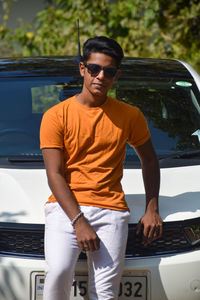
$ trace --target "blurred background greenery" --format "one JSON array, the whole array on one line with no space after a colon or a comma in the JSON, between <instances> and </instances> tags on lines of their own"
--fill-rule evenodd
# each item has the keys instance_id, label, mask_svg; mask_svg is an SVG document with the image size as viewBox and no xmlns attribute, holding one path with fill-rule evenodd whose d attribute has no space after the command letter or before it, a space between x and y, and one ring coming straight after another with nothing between
<instances>
[{"instance_id":1,"label":"blurred background greenery","mask_svg":"<svg viewBox=\"0 0 200 300\"><path fill-rule=\"evenodd\" d=\"M126 56L141 57L166 58L174 58L183 60L188 62L200 73L200 0L100 0L43 0L44 4L40 11L37 11L32 21L19 21L13 29L8 26L9 20L13 18L12 11L12 5L20 5L20 0L0 0L1 11L0 30L0 56L6 57L13 56L77 55L78 49L77 19L79 18L80 34L81 46L84 41L90 37L98 35L104 35L113 38L120 43L124 50ZM27 3L31 3L31 0L27 0Z\"/></svg>"}]
</instances>

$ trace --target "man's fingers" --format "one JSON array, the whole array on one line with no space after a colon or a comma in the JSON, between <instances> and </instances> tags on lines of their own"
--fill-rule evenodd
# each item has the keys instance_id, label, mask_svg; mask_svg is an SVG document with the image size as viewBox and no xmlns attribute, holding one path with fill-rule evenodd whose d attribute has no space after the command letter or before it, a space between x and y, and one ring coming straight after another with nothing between
<instances>
[{"instance_id":1,"label":"man's fingers","mask_svg":"<svg viewBox=\"0 0 200 300\"><path fill-rule=\"evenodd\" d=\"M162 224L156 225L148 225L144 226L143 232L142 243L142 244L146 246L147 245L151 243L153 241L161 237L162 235Z\"/></svg>"},{"instance_id":2,"label":"man's fingers","mask_svg":"<svg viewBox=\"0 0 200 300\"><path fill-rule=\"evenodd\" d=\"M154 227L154 229L153 238L154 240L161 237L163 232L163 227L161 222L160 224L156 224Z\"/></svg>"},{"instance_id":3,"label":"man's fingers","mask_svg":"<svg viewBox=\"0 0 200 300\"><path fill-rule=\"evenodd\" d=\"M149 237L149 236L151 232L151 226L147 225L149 226L144 226L143 233L143 235L148 241Z\"/></svg>"},{"instance_id":4,"label":"man's fingers","mask_svg":"<svg viewBox=\"0 0 200 300\"><path fill-rule=\"evenodd\" d=\"M163 225L161 217L157 214L154 215L154 216L146 214L140 219L140 220L137 226L136 233L138 234L142 231L143 234L142 239L142 244L146 246L148 244L157 239L161 237L163 232Z\"/></svg>"},{"instance_id":5,"label":"man's fingers","mask_svg":"<svg viewBox=\"0 0 200 300\"><path fill-rule=\"evenodd\" d=\"M136 230L136 234L139 235L141 231L143 226L141 222L141 220L140 220L137 225Z\"/></svg>"},{"instance_id":6,"label":"man's fingers","mask_svg":"<svg viewBox=\"0 0 200 300\"><path fill-rule=\"evenodd\" d=\"M75 228L77 240L81 250L84 251L94 251L99 249L100 245L100 241L98 236L94 230L86 220L87 219L82 218L81 221L82 222L80 226L80 222L75 224Z\"/></svg>"},{"instance_id":7,"label":"man's fingers","mask_svg":"<svg viewBox=\"0 0 200 300\"><path fill-rule=\"evenodd\" d=\"M88 242L89 246L89 250L87 251L94 251L99 249L100 247L100 241L98 237L98 235L96 238L91 240Z\"/></svg>"},{"instance_id":8,"label":"man's fingers","mask_svg":"<svg viewBox=\"0 0 200 300\"><path fill-rule=\"evenodd\" d=\"M160 230L160 236L158 237L161 237L163 233L163 224L160 224L159 228Z\"/></svg>"},{"instance_id":9,"label":"man's fingers","mask_svg":"<svg viewBox=\"0 0 200 300\"><path fill-rule=\"evenodd\" d=\"M100 240L98 236L95 236L94 238L83 240L85 241L81 241L80 240L79 245L82 251L94 251L99 249L100 247Z\"/></svg>"},{"instance_id":10,"label":"man's fingers","mask_svg":"<svg viewBox=\"0 0 200 300\"><path fill-rule=\"evenodd\" d=\"M100 240L98 236L97 237L94 241L94 251L99 249L100 247Z\"/></svg>"},{"instance_id":11,"label":"man's fingers","mask_svg":"<svg viewBox=\"0 0 200 300\"><path fill-rule=\"evenodd\" d=\"M150 243L152 242L153 238L154 231L153 230L149 225L148 227L144 229L143 234L142 242L144 246L146 246Z\"/></svg>"}]
</instances>

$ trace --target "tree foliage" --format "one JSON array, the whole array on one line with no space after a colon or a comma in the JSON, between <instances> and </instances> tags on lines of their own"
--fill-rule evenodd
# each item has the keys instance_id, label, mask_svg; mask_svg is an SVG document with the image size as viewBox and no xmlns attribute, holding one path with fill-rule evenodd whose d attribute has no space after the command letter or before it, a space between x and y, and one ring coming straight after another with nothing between
<instances>
[{"instance_id":1,"label":"tree foliage","mask_svg":"<svg viewBox=\"0 0 200 300\"><path fill-rule=\"evenodd\" d=\"M116 39L122 46L126 55L131 56L162 58L176 58L184 60L192 64L196 69L200 70L200 57L199 53L200 43L200 4L199 0L152 0L123 0L113 1L103 0L99 1L83 0L50 0L46 1L46 8L37 14L32 24L21 23L16 29L12 31L7 28L7 20L9 16L9 9L11 0L3 0L4 8L4 18L0 27L0 51L1 55L10 55L14 56L19 55L77 55L77 19L79 18L81 41L81 45L88 38L97 35L104 35Z\"/></svg>"}]
</instances>

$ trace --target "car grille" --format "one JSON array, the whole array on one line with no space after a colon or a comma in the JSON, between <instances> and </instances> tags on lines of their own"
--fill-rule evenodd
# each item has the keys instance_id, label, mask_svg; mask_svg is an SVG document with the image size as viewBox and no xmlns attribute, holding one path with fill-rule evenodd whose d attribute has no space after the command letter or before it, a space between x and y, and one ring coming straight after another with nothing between
<instances>
[{"instance_id":1,"label":"car grille","mask_svg":"<svg viewBox=\"0 0 200 300\"><path fill-rule=\"evenodd\" d=\"M126 257L142 257L159 255L185 252L197 249L200 249L200 244L192 246L187 237L184 231L184 227L189 226L187 222L169 222L163 224L163 237L154 241L146 247L142 245L141 241L142 239L142 235L138 236L136 234L136 224L129 224L129 233L126 252ZM197 219L199 220L198 224L200 224L200 218ZM188 223L193 226L192 222Z\"/></svg>"},{"instance_id":2,"label":"car grille","mask_svg":"<svg viewBox=\"0 0 200 300\"><path fill-rule=\"evenodd\" d=\"M136 224L129 224L129 232L126 253L126 258L144 257L186 252L191 250L200 249L200 243L192 245L188 240L183 229L185 226L200 225L200 218L195 219L186 221L166 222L163 225L163 236L149 245L145 247L141 244L141 236L136 236ZM6 255L39 258L44 258L44 225L36 224L28 224L6 223L0 223L0 255ZM79 259L84 259L86 255L81 254Z\"/></svg>"},{"instance_id":3,"label":"car grille","mask_svg":"<svg viewBox=\"0 0 200 300\"><path fill-rule=\"evenodd\" d=\"M40 258L44 258L44 225L34 224L28 224L0 223L0 254L23 256L31 256Z\"/></svg>"}]
</instances>

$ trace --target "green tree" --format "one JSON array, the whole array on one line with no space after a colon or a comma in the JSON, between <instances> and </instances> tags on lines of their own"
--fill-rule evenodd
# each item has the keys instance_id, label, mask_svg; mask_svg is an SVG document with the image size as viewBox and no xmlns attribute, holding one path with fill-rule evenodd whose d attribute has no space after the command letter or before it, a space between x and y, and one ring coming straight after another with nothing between
<instances>
[{"instance_id":1,"label":"green tree","mask_svg":"<svg viewBox=\"0 0 200 300\"><path fill-rule=\"evenodd\" d=\"M12 39L10 42L10 32L8 28L7 27L7 20L8 20L11 3L11 1L7 1L9 0L5 1L2 1L1 5L2 7L2 11L3 15L2 20L0 24L0 55L2 56L6 56L13 55L13 46Z\"/></svg>"},{"instance_id":2,"label":"green tree","mask_svg":"<svg viewBox=\"0 0 200 300\"><path fill-rule=\"evenodd\" d=\"M81 45L87 38L97 35L105 35L115 39L122 45L126 55L131 56L162 58L177 58L187 61L193 65L196 69L200 70L200 56L198 50L200 46L200 4L199 0L179 0L175 1L169 0L123 0L115 1L103 0L99 1L83 0L50 0L46 1L47 7L37 14L32 24L20 24L13 32L6 27L6 20L9 14L9 0L2 1L7 4L4 14L4 20L0 28L0 39L1 37L0 50L1 54L4 55L4 48L8 49L9 54L14 56L19 55L77 55L77 19L79 19L81 38Z\"/></svg>"},{"instance_id":3,"label":"green tree","mask_svg":"<svg viewBox=\"0 0 200 300\"><path fill-rule=\"evenodd\" d=\"M199 0L180 0L176 1L168 0L170 1L159 0L159 14L157 20L157 22L161 31L161 35L162 39L160 41L159 46L161 49L163 44L164 48L168 58L169 56L182 59L187 61L195 67L200 70L200 56L198 50L200 46L200 4Z\"/></svg>"}]
</instances>

